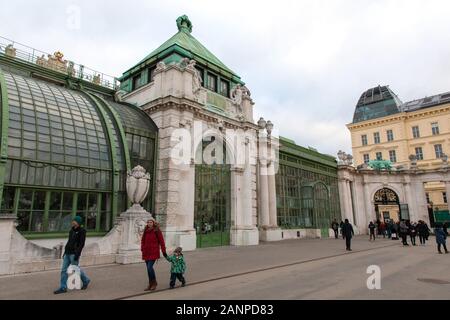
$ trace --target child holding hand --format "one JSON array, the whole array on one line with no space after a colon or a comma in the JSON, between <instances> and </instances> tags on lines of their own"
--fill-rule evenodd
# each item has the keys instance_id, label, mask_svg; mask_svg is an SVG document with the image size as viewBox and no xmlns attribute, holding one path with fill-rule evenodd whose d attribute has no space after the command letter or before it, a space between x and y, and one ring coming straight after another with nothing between
<instances>
[{"instance_id":1,"label":"child holding hand","mask_svg":"<svg viewBox=\"0 0 450 320\"><path fill-rule=\"evenodd\" d=\"M184 287L186 283L185 279L183 275L185 273L186 267L186 266L182 252L182 248L181 247L177 247L172 255L166 257L166 258L171 264L171 269L170 288L173 289L177 278L181 282L181 286Z\"/></svg>"}]
</instances>

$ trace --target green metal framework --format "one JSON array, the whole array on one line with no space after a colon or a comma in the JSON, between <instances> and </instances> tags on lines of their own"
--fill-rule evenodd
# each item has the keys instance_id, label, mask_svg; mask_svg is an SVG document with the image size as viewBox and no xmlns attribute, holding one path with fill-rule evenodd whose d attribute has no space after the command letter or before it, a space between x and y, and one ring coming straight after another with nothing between
<instances>
[{"instance_id":1,"label":"green metal framework","mask_svg":"<svg viewBox=\"0 0 450 320\"><path fill-rule=\"evenodd\" d=\"M276 176L277 210L277 220L279 226L283 228L308 228L323 229L324 236L327 232L333 218L340 219L341 215L340 212L337 171L337 165L335 159L329 156L298 146L293 142L284 138L280 140L279 170Z\"/></svg>"},{"instance_id":2,"label":"green metal framework","mask_svg":"<svg viewBox=\"0 0 450 320\"><path fill-rule=\"evenodd\" d=\"M0 67L0 97L1 109L0 130L1 134L0 141L0 205L1 205L4 182L5 171L7 160L8 137L9 119L9 107L8 98L5 81L2 69Z\"/></svg>"},{"instance_id":3,"label":"green metal framework","mask_svg":"<svg viewBox=\"0 0 450 320\"><path fill-rule=\"evenodd\" d=\"M154 175L156 164L157 127L145 113L134 105L113 102L113 91L79 81L75 83L61 73L0 55L0 68L1 130L0 193L1 213L17 214L19 222L26 222L17 228L28 238L50 238L65 235L68 220L77 214L83 216L90 235L101 235L108 231L121 203L125 209L127 199L125 189L126 171L131 169L132 162L130 155L132 147L127 144L128 135L140 135L145 143L152 144L146 156L151 157L151 167L145 168ZM77 152L86 147L85 156ZM149 202L154 203L154 191ZM140 157L136 161L147 160Z\"/></svg>"}]
</instances>

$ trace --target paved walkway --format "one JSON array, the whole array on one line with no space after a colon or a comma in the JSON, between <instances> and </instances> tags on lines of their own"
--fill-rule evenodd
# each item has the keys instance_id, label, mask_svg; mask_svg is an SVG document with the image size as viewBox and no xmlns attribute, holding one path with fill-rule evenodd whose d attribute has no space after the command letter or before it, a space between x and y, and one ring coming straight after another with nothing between
<instances>
[{"instance_id":1,"label":"paved walkway","mask_svg":"<svg viewBox=\"0 0 450 320\"><path fill-rule=\"evenodd\" d=\"M52 292L58 285L59 272L51 271L4 277L0 277L0 299L118 299L123 298L142 299L245 299L360 298L368 291L365 285L368 275L364 272L369 264L386 264L390 277L394 290L386 298L401 298L401 286L424 287L423 298L450 298L450 286L417 281L417 277L449 280L450 255L437 255L433 237L426 247L403 247L399 241L378 239L370 243L365 235L354 238L353 245L354 252L348 253L344 250L345 244L343 240L322 239L289 240L249 247L232 247L208 248L184 253L188 268L186 276L189 286L168 291L169 273L169 264L163 259L155 266L159 284L157 292L147 294L142 291L147 285L145 264L95 266L84 269L93 282L87 291L75 291L55 296ZM395 289L395 279L401 279L399 290ZM411 277L407 277L411 268L415 271ZM298 291L299 287L308 289ZM339 286L340 282L348 285ZM332 289L340 288L337 292Z\"/></svg>"}]
</instances>

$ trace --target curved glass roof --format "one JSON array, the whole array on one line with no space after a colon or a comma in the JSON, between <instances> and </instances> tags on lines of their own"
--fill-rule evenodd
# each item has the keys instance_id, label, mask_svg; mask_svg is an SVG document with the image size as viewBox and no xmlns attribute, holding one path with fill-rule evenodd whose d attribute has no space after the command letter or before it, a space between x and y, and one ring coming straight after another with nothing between
<instances>
[{"instance_id":1,"label":"curved glass roof","mask_svg":"<svg viewBox=\"0 0 450 320\"><path fill-rule=\"evenodd\" d=\"M358 102L355 110L353 119L353 123L369 120L386 116L400 112L400 107L402 103L395 93L387 86L377 86L379 87L372 88L363 93L360 98Z\"/></svg>"},{"instance_id":2,"label":"curved glass roof","mask_svg":"<svg viewBox=\"0 0 450 320\"><path fill-rule=\"evenodd\" d=\"M132 106L125 104L120 104L113 101L107 100L107 103L114 108L114 109L119 115L122 122L123 126L130 129L133 128L153 133L157 131L158 129L154 122L152 121L150 117L146 115L143 111L136 108Z\"/></svg>"},{"instance_id":3,"label":"curved glass roof","mask_svg":"<svg viewBox=\"0 0 450 320\"><path fill-rule=\"evenodd\" d=\"M106 135L106 131L95 106L81 93L41 81L5 72L5 80L7 85L10 113L8 137L8 157L69 165L74 165L102 169L111 169L110 148Z\"/></svg>"}]
</instances>

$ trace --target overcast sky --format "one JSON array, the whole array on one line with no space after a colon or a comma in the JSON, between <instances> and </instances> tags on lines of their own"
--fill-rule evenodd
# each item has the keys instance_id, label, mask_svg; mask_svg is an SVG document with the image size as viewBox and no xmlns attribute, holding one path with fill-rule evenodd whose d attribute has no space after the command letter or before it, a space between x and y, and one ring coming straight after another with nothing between
<instances>
[{"instance_id":1,"label":"overcast sky","mask_svg":"<svg viewBox=\"0 0 450 320\"><path fill-rule=\"evenodd\" d=\"M0 35L47 52L62 51L68 59L114 76L120 75L177 32L175 19L182 14L188 15L193 24L193 35L231 69L240 75L251 91L255 103L255 120L262 116L273 121L280 135L288 137L305 146L313 146L322 152L335 155L339 148L351 153L350 135L345 125L351 122L355 104L363 91L377 85L389 85L404 102L422 97L450 91L450 0L369 0L253 1L215 0L115 1L111 0L33 1L18 0L10 1L2 0L0 15ZM73 19L79 11L79 29Z\"/></svg>"}]
</instances>

